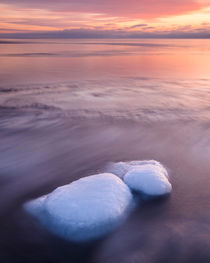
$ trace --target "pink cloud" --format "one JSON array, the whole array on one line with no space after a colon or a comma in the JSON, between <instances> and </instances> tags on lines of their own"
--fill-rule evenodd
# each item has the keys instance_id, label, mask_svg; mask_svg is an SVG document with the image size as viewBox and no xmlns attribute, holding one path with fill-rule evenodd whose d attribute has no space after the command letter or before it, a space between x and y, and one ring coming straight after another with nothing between
<instances>
[{"instance_id":1,"label":"pink cloud","mask_svg":"<svg viewBox=\"0 0 210 263\"><path fill-rule=\"evenodd\" d=\"M157 17L167 16L185 13L200 9L208 3L203 4L197 0L133 0L70 0L18 0L3 0L0 2L7 4L15 5L27 8L33 8L46 9L56 11L68 12L70 11L77 12L100 13L105 14L109 16L122 16L136 18L142 18L147 19Z\"/></svg>"}]
</instances>

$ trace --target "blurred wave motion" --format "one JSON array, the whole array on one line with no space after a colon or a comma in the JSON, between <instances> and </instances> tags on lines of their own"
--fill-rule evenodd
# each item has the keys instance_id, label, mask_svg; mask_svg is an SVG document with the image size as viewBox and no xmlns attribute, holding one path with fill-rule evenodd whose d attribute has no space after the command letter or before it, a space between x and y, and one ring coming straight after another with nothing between
<instances>
[{"instance_id":1,"label":"blurred wave motion","mask_svg":"<svg viewBox=\"0 0 210 263\"><path fill-rule=\"evenodd\" d=\"M210 169L209 165L210 155L210 40L141 40L72 40L29 40L1 41L0 62L0 232L0 262L83 262L110 263L119 261L123 263L138 262L210 262ZM144 160L154 159L162 162L169 169L174 191L168 200L161 200L140 206L125 224L108 238L95 243L77 246L58 239L39 227L35 221L23 212L22 205L25 201L48 193L58 186L71 182L76 179L102 171L108 161Z\"/></svg>"}]
</instances>

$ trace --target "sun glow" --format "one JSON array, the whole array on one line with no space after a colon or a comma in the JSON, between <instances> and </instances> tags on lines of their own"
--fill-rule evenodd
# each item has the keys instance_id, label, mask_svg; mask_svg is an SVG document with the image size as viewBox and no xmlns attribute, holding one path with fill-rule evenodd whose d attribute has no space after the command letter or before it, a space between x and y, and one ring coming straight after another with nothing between
<instances>
[{"instance_id":1,"label":"sun glow","mask_svg":"<svg viewBox=\"0 0 210 263\"><path fill-rule=\"evenodd\" d=\"M14 33L23 32L27 33L53 31L72 30L85 30L104 31L108 30L112 31L139 32L147 33L158 32L172 32L176 31L187 32L210 32L210 8L209 1L199 1L195 6L195 1L192 1L194 5L184 12L182 10L173 14L167 11L163 12L165 1L160 1L159 12L155 13L153 9L149 10L149 6L143 5L147 15L134 12L132 14L129 8L127 15L124 9L118 12L114 15L114 11L107 10L105 5L104 13L96 8L92 10L93 11L81 9L79 5L77 9L69 11L69 9L63 10L57 10L40 5L41 6L27 6L15 4L0 4L1 17L0 22L0 33ZM126 2L123 0L123 7L126 8ZM186 0L186 5L191 1Z\"/></svg>"}]
</instances>

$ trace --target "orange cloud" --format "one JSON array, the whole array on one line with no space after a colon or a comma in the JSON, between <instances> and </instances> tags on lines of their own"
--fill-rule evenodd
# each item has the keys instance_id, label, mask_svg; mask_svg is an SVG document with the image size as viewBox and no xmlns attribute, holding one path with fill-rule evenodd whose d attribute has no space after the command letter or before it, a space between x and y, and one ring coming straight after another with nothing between
<instances>
[{"instance_id":1,"label":"orange cloud","mask_svg":"<svg viewBox=\"0 0 210 263\"><path fill-rule=\"evenodd\" d=\"M169 32L178 28L182 28L189 31L196 28L209 30L210 14L210 0L131 0L76 0L38 0L34 1L30 0L2 0L0 6L1 17L0 20L0 32L10 32L19 31L23 32L50 31L75 29L94 30L121 30L129 32L133 31L140 32Z\"/></svg>"}]
</instances>

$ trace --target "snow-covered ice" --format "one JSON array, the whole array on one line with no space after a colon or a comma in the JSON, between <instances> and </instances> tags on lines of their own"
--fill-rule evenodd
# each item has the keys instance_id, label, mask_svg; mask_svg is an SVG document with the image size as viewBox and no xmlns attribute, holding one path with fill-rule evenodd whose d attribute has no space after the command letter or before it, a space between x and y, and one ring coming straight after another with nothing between
<instances>
[{"instance_id":1,"label":"snow-covered ice","mask_svg":"<svg viewBox=\"0 0 210 263\"><path fill-rule=\"evenodd\" d=\"M165 195L170 193L172 189L172 187L168 179L164 174L160 167L153 165L149 164L145 164L143 165L138 165L131 169L126 173L124 177L124 181L131 189L144 194L152 196L156 196Z\"/></svg>"},{"instance_id":2,"label":"snow-covered ice","mask_svg":"<svg viewBox=\"0 0 210 263\"><path fill-rule=\"evenodd\" d=\"M34 216L49 230L55 234L65 239L72 241L80 242L95 239L105 235L114 229L123 219L129 210L132 203L132 195L127 185L115 175L108 173L94 175L82 178L67 185L58 188L48 195L31 201L26 203L25 207L28 212Z\"/></svg>"},{"instance_id":3,"label":"snow-covered ice","mask_svg":"<svg viewBox=\"0 0 210 263\"><path fill-rule=\"evenodd\" d=\"M131 190L153 197L167 194L171 192L172 187L168 179L168 175L167 171L159 162L151 160L152 161L136 161L112 163L107 168L107 172L82 178L67 185L59 187L49 194L26 203L25 208L31 215L36 217L49 231L69 241L80 242L97 239L107 234L121 223L135 203Z\"/></svg>"},{"instance_id":4,"label":"snow-covered ice","mask_svg":"<svg viewBox=\"0 0 210 263\"><path fill-rule=\"evenodd\" d=\"M120 177L131 189L144 194L154 196L164 195L170 193L172 189L172 187L168 179L168 174L166 169L159 162L152 160L147 161L138 161L122 162L112 163L107 166L107 171L111 172L116 175Z\"/></svg>"}]
</instances>

